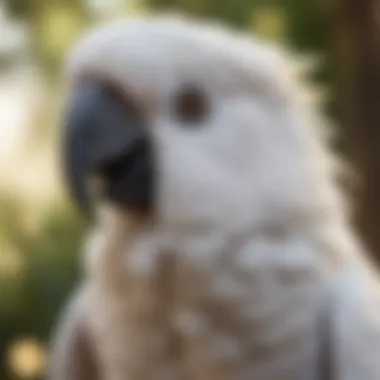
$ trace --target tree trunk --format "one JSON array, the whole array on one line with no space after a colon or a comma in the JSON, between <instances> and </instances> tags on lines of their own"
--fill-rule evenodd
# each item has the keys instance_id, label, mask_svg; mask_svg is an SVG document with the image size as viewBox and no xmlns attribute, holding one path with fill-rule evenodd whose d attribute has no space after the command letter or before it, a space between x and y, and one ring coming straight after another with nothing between
<instances>
[{"instance_id":1,"label":"tree trunk","mask_svg":"<svg viewBox=\"0 0 380 380\"><path fill-rule=\"evenodd\" d=\"M379 18L380 0L338 0L337 36L336 45L339 108L339 116L347 142L347 150L353 164L358 173L360 182L355 192L354 205L354 222L358 228L360 234L371 255L380 267L380 37Z\"/></svg>"}]
</instances>

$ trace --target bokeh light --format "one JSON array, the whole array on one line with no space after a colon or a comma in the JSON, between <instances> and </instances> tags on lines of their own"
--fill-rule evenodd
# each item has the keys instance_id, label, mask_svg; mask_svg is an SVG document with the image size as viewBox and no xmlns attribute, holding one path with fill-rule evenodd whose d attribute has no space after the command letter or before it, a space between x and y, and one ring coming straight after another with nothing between
<instances>
[{"instance_id":1,"label":"bokeh light","mask_svg":"<svg viewBox=\"0 0 380 380\"><path fill-rule=\"evenodd\" d=\"M12 373L14 373L19 379L32 379L43 374L44 372L46 360L46 353L44 348L38 340L34 338L20 338L10 344L8 352L8 364Z\"/></svg>"}]
</instances>

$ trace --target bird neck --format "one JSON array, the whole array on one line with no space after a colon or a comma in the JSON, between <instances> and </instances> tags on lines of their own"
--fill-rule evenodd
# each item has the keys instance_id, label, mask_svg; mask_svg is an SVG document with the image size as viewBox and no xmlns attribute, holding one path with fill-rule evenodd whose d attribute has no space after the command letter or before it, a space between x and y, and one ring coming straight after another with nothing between
<instances>
[{"instance_id":1,"label":"bird neck","mask_svg":"<svg viewBox=\"0 0 380 380\"><path fill-rule=\"evenodd\" d=\"M235 264L252 270L259 270L264 265L272 265L285 270L300 271L317 269L330 272L356 257L360 249L356 240L350 229L341 218L321 213L294 215L286 220L260 225L253 225L235 230L224 230L207 226L197 229L180 227L167 229L127 213L112 210L102 216L100 226L92 235L86 248L85 259L85 267L91 276L114 285L119 282L125 282L128 273L146 275L151 275L158 257L171 251L180 260L202 268L211 267L221 260L232 260Z\"/></svg>"}]
</instances>

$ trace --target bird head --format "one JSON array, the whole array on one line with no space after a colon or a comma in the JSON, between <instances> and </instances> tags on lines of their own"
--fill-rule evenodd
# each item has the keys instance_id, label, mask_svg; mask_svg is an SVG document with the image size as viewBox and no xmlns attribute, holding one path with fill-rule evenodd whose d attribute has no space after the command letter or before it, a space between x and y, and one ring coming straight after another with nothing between
<instances>
[{"instance_id":1,"label":"bird head","mask_svg":"<svg viewBox=\"0 0 380 380\"><path fill-rule=\"evenodd\" d=\"M206 25L184 19L156 16L99 27L85 35L74 48L68 60L70 92L66 122L64 155L68 180L73 196L87 213L92 207L88 179L94 175L102 180L102 199L123 208L155 216L156 220L178 226L221 224L238 226L285 218L333 203L330 186L330 164L315 128L320 122L303 102L299 84L293 78L291 68L282 50L257 39L239 35L222 27Z\"/></svg>"}]
</instances>

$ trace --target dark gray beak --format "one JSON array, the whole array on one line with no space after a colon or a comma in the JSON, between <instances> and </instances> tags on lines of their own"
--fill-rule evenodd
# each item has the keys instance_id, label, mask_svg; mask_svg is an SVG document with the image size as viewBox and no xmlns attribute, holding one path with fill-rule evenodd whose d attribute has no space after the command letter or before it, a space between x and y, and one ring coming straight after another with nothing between
<instances>
[{"instance_id":1,"label":"dark gray beak","mask_svg":"<svg viewBox=\"0 0 380 380\"><path fill-rule=\"evenodd\" d=\"M145 210L151 206L153 194L153 154L149 136L141 117L133 106L128 104L122 96L113 89L104 84L94 83L83 84L77 88L68 110L68 117L64 140L64 163L65 173L71 195L85 213L91 217L92 211L88 181L89 177L94 176L100 177L104 186L102 195L123 206Z\"/></svg>"}]
</instances>

